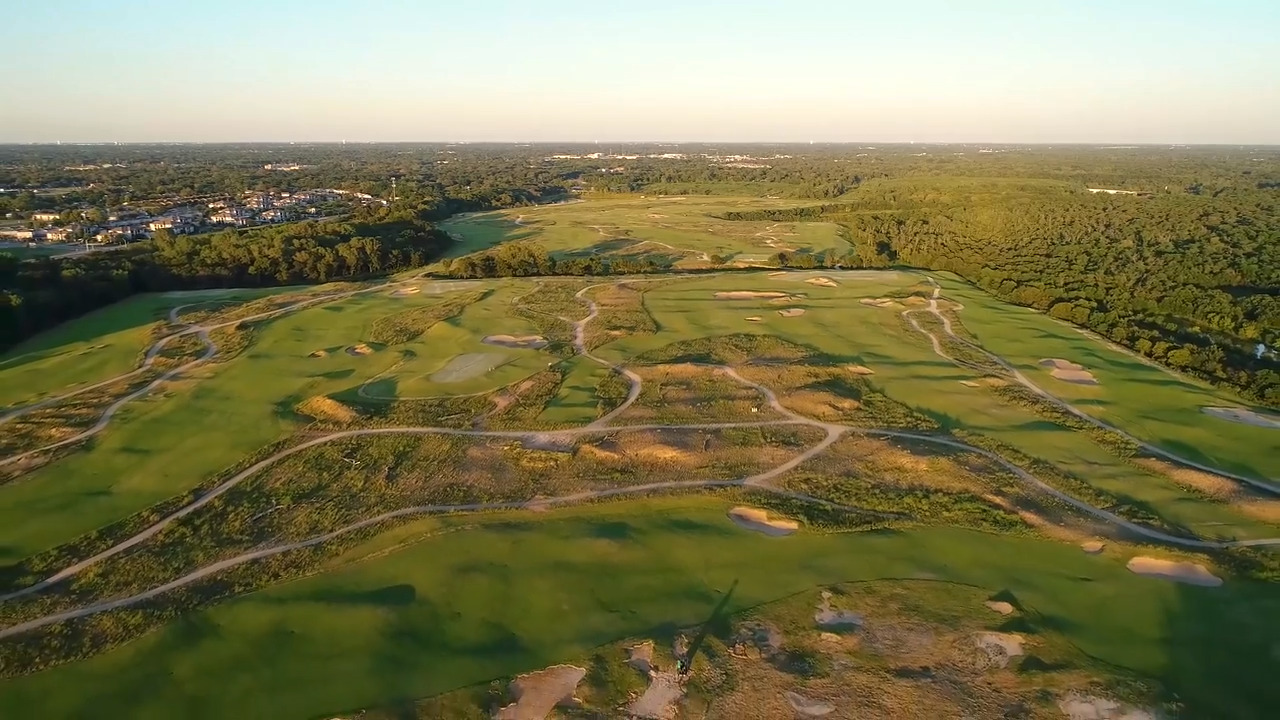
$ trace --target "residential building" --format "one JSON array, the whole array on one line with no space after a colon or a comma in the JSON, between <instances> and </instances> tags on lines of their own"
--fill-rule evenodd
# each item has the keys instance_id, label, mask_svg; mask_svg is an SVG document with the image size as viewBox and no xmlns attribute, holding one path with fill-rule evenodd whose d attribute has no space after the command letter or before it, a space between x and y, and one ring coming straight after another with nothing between
<instances>
[{"instance_id":1,"label":"residential building","mask_svg":"<svg viewBox=\"0 0 1280 720\"><path fill-rule=\"evenodd\" d=\"M262 222L275 223L286 222L292 219L293 213L287 210L277 208L266 210L260 213L258 217Z\"/></svg>"},{"instance_id":2,"label":"residential building","mask_svg":"<svg viewBox=\"0 0 1280 720\"><path fill-rule=\"evenodd\" d=\"M253 215L249 210L239 207L230 207L212 214L209 218L210 222L217 224L231 225L239 227L247 225L253 219Z\"/></svg>"},{"instance_id":3,"label":"residential building","mask_svg":"<svg viewBox=\"0 0 1280 720\"><path fill-rule=\"evenodd\" d=\"M30 219L37 222L53 222L58 220L61 218L61 214L57 212L43 211L36 211L31 214Z\"/></svg>"}]
</instances>

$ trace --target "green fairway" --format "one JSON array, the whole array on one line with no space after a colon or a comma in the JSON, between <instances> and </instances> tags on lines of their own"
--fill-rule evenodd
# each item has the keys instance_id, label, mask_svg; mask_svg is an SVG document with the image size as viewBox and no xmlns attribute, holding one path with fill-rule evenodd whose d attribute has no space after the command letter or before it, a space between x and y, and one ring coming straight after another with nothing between
<instances>
[{"instance_id":1,"label":"green fairway","mask_svg":"<svg viewBox=\"0 0 1280 720\"><path fill-rule=\"evenodd\" d=\"M949 529L824 535L807 532L779 539L746 532L725 518L726 503L712 499L681 498L640 501L557 511L554 515L502 514L479 518L479 527L428 538L390 555L382 555L198 611L126 646L88 660L0 683L0 715L50 718L95 717L105 707L117 718L310 717L430 695L583 656L598 644L667 626L686 626L700 621L732 582L739 583L728 610L741 610L826 583L883 578L926 577L1009 593L1088 655L1106 664L1158 679L1179 696L1196 717L1262 718L1279 699L1270 668L1280 599L1271 587L1229 579L1223 588L1195 588L1133 575L1124 568L1124 552L1089 557L1073 545ZM426 521L389 533L345 555L352 559L454 521Z\"/></svg>"},{"instance_id":2,"label":"green fairway","mask_svg":"<svg viewBox=\"0 0 1280 720\"><path fill-rule=\"evenodd\" d=\"M460 240L452 253L458 256L514 240L533 240L559 256L599 256L648 255L680 267L705 266L711 254L742 262L760 262L781 250L801 250L820 253L829 249L842 253L850 248L835 223L728 222L716 217L726 211L795 206L794 201L723 197L648 197L631 195L599 197L572 203L468 215L445 222L441 226Z\"/></svg>"},{"instance_id":3,"label":"green fairway","mask_svg":"<svg viewBox=\"0 0 1280 720\"><path fill-rule=\"evenodd\" d=\"M1249 476L1280 481L1280 431L1217 419L1201 412L1203 407L1242 406L1241 400L1157 366L1038 312L1012 307L955 278L944 281L945 295L966 305L960 316L984 347L1006 359L1047 390L1074 403L1086 412L1179 455ZM1096 386L1057 381L1037 362L1046 358L1062 358L1082 365L1099 379Z\"/></svg>"}]
</instances>

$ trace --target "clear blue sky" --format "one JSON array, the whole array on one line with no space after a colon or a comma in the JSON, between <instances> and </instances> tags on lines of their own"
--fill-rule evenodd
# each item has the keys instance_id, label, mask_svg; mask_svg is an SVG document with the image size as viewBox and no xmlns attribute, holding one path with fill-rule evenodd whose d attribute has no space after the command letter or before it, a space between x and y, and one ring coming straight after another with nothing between
<instances>
[{"instance_id":1,"label":"clear blue sky","mask_svg":"<svg viewBox=\"0 0 1280 720\"><path fill-rule=\"evenodd\" d=\"M673 1L337 0L0 0L6 24L0 109L0 142L56 141L443 140L608 140L1280 143L1280 0L888 0L697 0Z\"/></svg>"}]
</instances>

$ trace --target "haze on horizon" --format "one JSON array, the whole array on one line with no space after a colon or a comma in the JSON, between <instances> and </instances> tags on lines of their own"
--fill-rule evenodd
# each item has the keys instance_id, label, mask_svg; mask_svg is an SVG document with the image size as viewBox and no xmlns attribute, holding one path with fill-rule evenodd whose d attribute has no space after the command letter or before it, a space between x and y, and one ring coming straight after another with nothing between
<instances>
[{"instance_id":1,"label":"haze on horizon","mask_svg":"<svg viewBox=\"0 0 1280 720\"><path fill-rule=\"evenodd\" d=\"M359 5L336 2L201 0L166 8L141 0L0 0L10 27L7 82L0 108L0 142L515 141L919 142L1280 144L1280 65L1273 54L1280 31L1280 3L1257 0L981 1L910 0L893 4L810 0L682 3L662 0L614 6L574 0L545 5L507 0L475 0L443 6L406 0L375 0Z\"/></svg>"}]
</instances>

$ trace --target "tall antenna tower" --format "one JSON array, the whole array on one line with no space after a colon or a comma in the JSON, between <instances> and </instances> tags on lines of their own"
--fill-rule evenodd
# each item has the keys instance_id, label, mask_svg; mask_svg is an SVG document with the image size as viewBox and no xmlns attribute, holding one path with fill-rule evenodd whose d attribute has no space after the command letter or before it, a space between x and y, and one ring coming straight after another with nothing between
<instances>
[{"instance_id":1,"label":"tall antenna tower","mask_svg":"<svg viewBox=\"0 0 1280 720\"><path fill-rule=\"evenodd\" d=\"M396 183L397 182L396 177L393 176L391 179L392 191L392 197L391 199L393 203L397 200L397 196Z\"/></svg>"}]
</instances>

